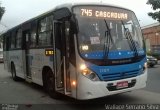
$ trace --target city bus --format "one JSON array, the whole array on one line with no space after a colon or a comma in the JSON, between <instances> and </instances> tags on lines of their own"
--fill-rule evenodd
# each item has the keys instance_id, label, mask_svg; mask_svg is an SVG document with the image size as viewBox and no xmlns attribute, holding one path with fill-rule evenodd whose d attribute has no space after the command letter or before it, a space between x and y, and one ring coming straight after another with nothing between
<instances>
[{"instance_id":1,"label":"city bus","mask_svg":"<svg viewBox=\"0 0 160 110\"><path fill-rule=\"evenodd\" d=\"M10 72L11 72L12 77L15 82L19 78L25 79L26 81L43 86L50 96L54 98L59 98L62 94L79 100L84 100L98 98L130 91L146 87L147 75L147 70L145 46L139 23L133 11L122 7L101 3L73 3L71 4L65 4L58 6L51 10L41 15L22 23L15 27L10 29L3 34L4 60L4 68Z\"/></svg>"},{"instance_id":2,"label":"city bus","mask_svg":"<svg viewBox=\"0 0 160 110\"><path fill-rule=\"evenodd\" d=\"M0 63L4 62L3 61L3 46L1 42L0 43Z\"/></svg>"}]
</instances>

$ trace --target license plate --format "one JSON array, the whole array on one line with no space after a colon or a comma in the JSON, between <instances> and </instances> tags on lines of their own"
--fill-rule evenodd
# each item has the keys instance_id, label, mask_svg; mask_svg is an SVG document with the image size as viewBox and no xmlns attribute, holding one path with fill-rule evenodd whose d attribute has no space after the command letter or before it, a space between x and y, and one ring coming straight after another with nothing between
<instances>
[{"instance_id":1,"label":"license plate","mask_svg":"<svg viewBox=\"0 0 160 110\"><path fill-rule=\"evenodd\" d=\"M122 82L118 82L116 86L118 90L119 89L128 87L128 81L124 81Z\"/></svg>"}]
</instances>

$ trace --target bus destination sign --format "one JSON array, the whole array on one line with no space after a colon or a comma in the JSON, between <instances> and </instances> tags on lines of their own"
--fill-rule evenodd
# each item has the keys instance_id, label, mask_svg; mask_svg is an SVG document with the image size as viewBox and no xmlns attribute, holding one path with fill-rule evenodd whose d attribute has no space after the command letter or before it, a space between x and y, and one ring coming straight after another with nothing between
<instances>
[{"instance_id":1,"label":"bus destination sign","mask_svg":"<svg viewBox=\"0 0 160 110\"><path fill-rule=\"evenodd\" d=\"M127 20L128 18L128 13L122 12L111 11L97 10L93 9L81 8L80 11L81 11L80 15L84 17L94 17L99 18L110 19L123 20Z\"/></svg>"}]
</instances>

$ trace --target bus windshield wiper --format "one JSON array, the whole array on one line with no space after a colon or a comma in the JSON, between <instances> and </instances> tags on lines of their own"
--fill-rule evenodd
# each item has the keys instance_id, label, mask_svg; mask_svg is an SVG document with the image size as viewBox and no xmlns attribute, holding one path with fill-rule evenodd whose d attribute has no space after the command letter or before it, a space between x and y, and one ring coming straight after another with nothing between
<instances>
[{"instance_id":1,"label":"bus windshield wiper","mask_svg":"<svg viewBox=\"0 0 160 110\"><path fill-rule=\"evenodd\" d=\"M105 32L105 36L104 49L104 60L108 59L108 56L110 44L112 42L113 44L113 39L112 38L110 29L105 19L104 20L107 30Z\"/></svg>"},{"instance_id":2,"label":"bus windshield wiper","mask_svg":"<svg viewBox=\"0 0 160 110\"><path fill-rule=\"evenodd\" d=\"M121 19L121 22L124 28L125 34L126 39L128 39L127 42L129 39L129 43L128 41L130 47L132 51L134 51L136 58L138 56L137 47L136 49L135 43L130 32L128 28L126 28L123 21Z\"/></svg>"}]
</instances>

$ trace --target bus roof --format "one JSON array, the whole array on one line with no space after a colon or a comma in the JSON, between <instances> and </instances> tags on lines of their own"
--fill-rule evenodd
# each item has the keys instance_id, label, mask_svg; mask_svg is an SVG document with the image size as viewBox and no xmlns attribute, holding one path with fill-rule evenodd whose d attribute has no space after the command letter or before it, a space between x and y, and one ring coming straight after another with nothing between
<instances>
[{"instance_id":1,"label":"bus roof","mask_svg":"<svg viewBox=\"0 0 160 110\"><path fill-rule=\"evenodd\" d=\"M104 3L101 3L97 2L99 3L95 2L84 2L82 3L68 3L56 6L55 9L55 10L58 9L66 7L70 9L71 9L71 7L84 5L88 6L86 5L100 6L109 6L113 7L118 8L129 10L131 11L131 10L124 7L123 7L116 5Z\"/></svg>"},{"instance_id":2,"label":"bus roof","mask_svg":"<svg viewBox=\"0 0 160 110\"><path fill-rule=\"evenodd\" d=\"M79 6L83 5L84 7L84 5L89 6L87 5L98 6L109 6L117 8L119 8L131 11L131 10L120 6L109 4L104 3L90 2L86 2L82 3L68 3L59 5L52 9L40 15L30 19L12 28L8 30L5 30L7 31L2 34L2 35L10 31L23 25L29 22L36 20L38 18L42 17L55 11L62 8L68 8L71 12L71 8L75 6Z\"/></svg>"}]
</instances>

